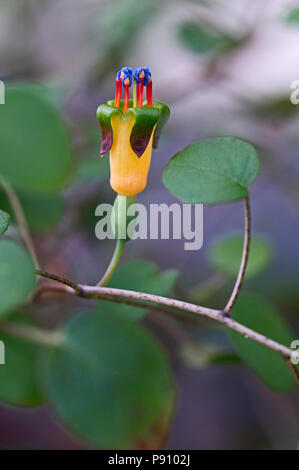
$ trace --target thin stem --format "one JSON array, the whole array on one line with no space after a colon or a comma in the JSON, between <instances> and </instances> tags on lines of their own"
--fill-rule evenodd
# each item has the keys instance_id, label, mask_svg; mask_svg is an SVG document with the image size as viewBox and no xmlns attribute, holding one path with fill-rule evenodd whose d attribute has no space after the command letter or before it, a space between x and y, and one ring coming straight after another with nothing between
<instances>
[{"instance_id":1,"label":"thin stem","mask_svg":"<svg viewBox=\"0 0 299 470\"><path fill-rule=\"evenodd\" d=\"M99 298L102 300L114 303L119 303L131 306L145 309L164 313L169 315L182 314L180 309L171 308L160 304L151 303L148 301L137 300L132 298L120 298L113 295L108 295L102 294L91 294L83 292L82 297L89 299L95 298L95 299Z\"/></svg>"},{"instance_id":2,"label":"thin stem","mask_svg":"<svg viewBox=\"0 0 299 470\"><path fill-rule=\"evenodd\" d=\"M36 272L39 276L45 277L47 278L58 282L73 289L76 293L76 294L80 295L81 294L81 290L78 284L75 283L65 278L37 269Z\"/></svg>"},{"instance_id":3,"label":"thin stem","mask_svg":"<svg viewBox=\"0 0 299 470\"><path fill-rule=\"evenodd\" d=\"M24 212L18 197L13 188L7 180L1 177L0 181L6 193L9 200L11 206L14 212L17 224L19 228L20 234L23 239L26 246L33 260L34 264L37 269L39 268L39 264L37 256L33 242L27 222L25 217Z\"/></svg>"},{"instance_id":4,"label":"thin stem","mask_svg":"<svg viewBox=\"0 0 299 470\"><path fill-rule=\"evenodd\" d=\"M162 305L156 304L151 304L147 302L133 299L126 299L124 298L120 299L114 296L106 295L101 295L101 300L102 300L114 303L119 303L135 307L148 309L148 310L166 313L166 314L171 315L177 314L178 316L183 314L180 310L172 309ZM94 298L98 298L98 294L94 296L89 294L85 295L80 286L76 284L76 289L72 288L65 284L60 284L55 282L51 283L49 281L45 283L41 283L36 289L34 295L34 300L44 293L50 292L54 292L68 294L77 295L84 298L90 299ZM48 277L48 273L45 273L46 277ZM60 278L56 278L57 282L59 282L58 279ZM53 277L51 274L51 280ZM80 291L80 293L76 292Z\"/></svg>"},{"instance_id":5,"label":"thin stem","mask_svg":"<svg viewBox=\"0 0 299 470\"><path fill-rule=\"evenodd\" d=\"M131 305L143 308L149 308L149 303L159 304L166 307L180 310L210 318L254 341L265 346L281 355L285 360L290 360L294 351L291 349L235 321L226 315L224 311L212 309L182 301L170 298L128 290L105 287L97 287L82 285L77 285L77 290L81 293L76 293L75 289L71 290L66 288L66 292L75 295L86 298L97 298L105 300L112 300L116 302L128 304L128 298Z\"/></svg>"},{"instance_id":6,"label":"thin stem","mask_svg":"<svg viewBox=\"0 0 299 470\"><path fill-rule=\"evenodd\" d=\"M90 296L100 298L110 296L110 297L129 298L148 302L155 303L182 310L207 317L217 321L247 337L274 350L286 358L290 358L293 351L289 348L258 333L235 321L226 315L224 311L212 309L182 301L165 297L150 294L127 290L103 287L96 287L80 285L84 297Z\"/></svg>"},{"instance_id":7,"label":"thin stem","mask_svg":"<svg viewBox=\"0 0 299 470\"><path fill-rule=\"evenodd\" d=\"M299 370L297 368L292 362L290 358L286 358L286 363L291 371L299 387Z\"/></svg>"},{"instance_id":8,"label":"thin stem","mask_svg":"<svg viewBox=\"0 0 299 470\"><path fill-rule=\"evenodd\" d=\"M228 314L230 313L238 297L244 278L246 270L248 259L250 244L251 220L249 200L248 195L244 200L244 213L245 217L244 236L244 240L242 257L238 275L235 284L234 288L225 308L224 307L224 311Z\"/></svg>"},{"instance_id":9,"label":"thin stem","mask_svg":"<svg viewBox=\"0 0 299 470\"><path fill-rule=\"evenodd\" d=\"M98 284L96 285L102 287L107 285L109 281L114 273L117 267L121 257L124 248L125 242L125 241L121 239L117 239L117 240L114 252L108 267L102 278Z\"/></svg>"},{"instance_id":10,"label":"thin stem","mask_svg":"<svg viewBox=\"0 0 299 470\"><path fill-rule=\"evenodd\" d=\"M62 343L64 339L63 335L59 332L52 331L48 331L35 327L30 327L14 323L5 322L0 324L0 331L13 335L34 343L45 346L58 346Z\"/></svg>"}]
</instances>

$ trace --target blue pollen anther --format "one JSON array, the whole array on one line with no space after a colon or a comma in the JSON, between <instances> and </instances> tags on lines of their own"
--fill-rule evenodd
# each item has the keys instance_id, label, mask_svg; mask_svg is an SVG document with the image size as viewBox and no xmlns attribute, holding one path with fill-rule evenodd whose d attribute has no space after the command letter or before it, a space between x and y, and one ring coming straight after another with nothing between
<instances>
[{"instance_id":1,"label":"blue pollen anther","mask_svg":"<svg viewBox=\"0 0 299 470\"><path fill-rule=\"evenodd\" d=\"M151 77L151 73L148 67L139 67L134 70L133 76L136 81L136 83L140 83L141 81L140 77L139 76L142 71L144 72L144 85L147 86L149 82L149 77Z\"/></svg>"},{"instance_id":2,"label":"blue pollen anther","mask_svg":"<svg viewBox=\"0 0 299 470\"><path fill-rule=\"evenodd\" d=\"M125 87L124 81L127 79L129 79L129 87L131 87L133 78L133 72L132 68L128 67L123 67L122 69L117 72L117 80L121 80L123 88L124 87Z\"/></svg>"}]
</instances>

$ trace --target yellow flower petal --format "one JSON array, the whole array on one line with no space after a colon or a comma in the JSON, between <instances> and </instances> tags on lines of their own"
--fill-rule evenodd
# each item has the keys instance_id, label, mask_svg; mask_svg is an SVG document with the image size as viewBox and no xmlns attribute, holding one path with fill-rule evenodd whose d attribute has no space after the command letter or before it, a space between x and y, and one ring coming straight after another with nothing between
<instances>
[{"instance_id":1,"label":"yellow flower petal","mask_svg":"<svg viewBox=\"0 0 299 470\"><path fill-rule=\"evenodd\" d=\"M113 131L113 143L110 152L110 171L111 175L110 180L111 187L119 194L127 196L133 196L140 192L146 187L147 181L147 177L151 160L153 137L155 127L153 130L147 147L140 159L133 151L130 144L130 135L135 122L135 116L131 114L127 115L123 119L120 115L116 114L111 117L111 123Z\"/></svg>"}]
</instances>

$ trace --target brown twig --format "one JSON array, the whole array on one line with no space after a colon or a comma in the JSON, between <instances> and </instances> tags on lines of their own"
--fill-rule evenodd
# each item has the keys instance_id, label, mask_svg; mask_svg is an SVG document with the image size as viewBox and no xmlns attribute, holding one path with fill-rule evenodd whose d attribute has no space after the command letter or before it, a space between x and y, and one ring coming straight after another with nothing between
<instances>
[{"instance_id":1,"label":"brown twig","mask_svg":"<svg viewBox=\"0 0 299 470\"><path fill-rule=\"evenodd\" d=\"M65 292L70 294L77 295L84 298L94 298L132 305L142 308L152 308L150 304L154 304L156 309L160 311L166 306L168 314L170 309L175 309L179 311L183 311L202 316L212 319L239 333L247 338L251 339L256 342L263 345L279 354L286 360L290 361L293 351L289 348L233 320L223 311L209 308L170 298L139 292L121 289L106 287L96 287L83 285L79 285L60 277L39 271L40 275L45 275L60 282L60 278L65 286Z\"/></svg>"},{"instance_id":2,"label":"brown twig","mask_svg":"<svg viewBox=\"0 0 299 470\"><path fill-rule=\"evenodd\" d=\"M36 272L39 275L43 277L45 277L55 281L59 282L59 283L69 287L75 291L77 295L80 295L81 294L81 290L79 285L65 278L58 276L54 274L48 273L48 272L37 269Z\"/></svg>"}]
</instances>

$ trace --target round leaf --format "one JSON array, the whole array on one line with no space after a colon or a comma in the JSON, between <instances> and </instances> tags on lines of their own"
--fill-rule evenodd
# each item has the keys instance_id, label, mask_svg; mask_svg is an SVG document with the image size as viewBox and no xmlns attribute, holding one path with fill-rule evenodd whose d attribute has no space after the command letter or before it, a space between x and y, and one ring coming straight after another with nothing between
<instances>
[{"instance_id":1,"label":"round leaf","mask_svg":"<svg viewBox=\"0 0 299 470\"><path fill-rule=\"evenodd\" d=\"M86 184L96 182L98 183L108 179L109 175L109 159L105 158L99 158L98 155L91 155L81 160L78 165L75 177L75 183L80 184Z\"/></svg>"},{"instance_id":2,"label":"round leaf","mask_svg":"<svg viewBox=\"0 0 299 470\"><path fill-rule=\"evenodd\" d=\"M4 348L4 352L5 363L0 365L0 400L16 405L27 406L35 406L40 404L43 400L38 384L37 377L37 361L39 350L37 345L0 331L0 347ZM13 322L32 324L33 322L26 317L19 315L13 318Z\"/></svg>"},{"instance_id":3,"label":"round leaf","mask_svg":"<svg viewBox=\"0 0 299 470\"><path fill-rule=\"evenodd\" d=\"M296 5L296 7L292 7L286 14L285 17L284 17L287 22L292 24L293 25L298 26L299 22L299 9Z\"/></svg>"},{"instance_id":4,"label":"round leaf","mask_svg":"<svg viewBox=\"0 0 299 470\"><path fill-rule=\"evenodd\" d=\"M7 177L10 182L18 188L32 190L44 193L54 192L63 186L70 171L70 142L63 123L58 112L48 100L44 98L43 94L31 87L15 86L6 90L5 106L0 106L0 173Z\"/></svg>"},{"instance_id":5,"label":"round leaf","mask_svg":"<svg viewBox=\"0 0 299 470\"><path fill-rule=\"evenodd\" d=\"M14 242L9 240L0 240L0 315L4 314L25 301L35 285L35 272L33 263L27 252L21 246Z\"/></svg>"},{"instance_id":6,"label":"round leaf","mask_svg":"<svg viewBox=\"0 0 299 470\"><path fill-rule=\"evenodd\" d=\"M294 386L295 382L293 377L285 362L279 354L233 331L229 332L231 340L240 356L256 373L269 387L279 391L286 391ZM289 347L294 338L281 317L274 307L261 297L247 294L240 297L233 309L232 315L233 319L246 326L264 335Z\"/></svg>"},{"instance_id":7,"label":"round leaf","mask_svg":"<svg viewBox=\"0 0 299 470\"><path fill-rule=\"evenodd\" d=\"M174 390L166 359L161 349L144 329L132 322L114 314L106 314L100 311L83 313L73 318L64 329L65 339L64 344L57 349L46 350L42 369L46 393L57 413L69 428L93 445L111 449L135 449L147 442L150 448L157 448L166 431L174 399Z\"/></svg>"},{"instance_id":8,"label":"round leaf","mask_svg":"<svg viewBox=\"0 0 299 470\"><path fill-rule=\"evenodd\" d=\"M47 230L56 225L62 218L64 210L64 202L60 194L42 195L36 196L23 193L20 198L28 224L33 231L42 231Z\"/></svg>"},{"instance_id":9,"label":"round leaf","mask_svg":"<svg viewBox=\"0 0 299 470\"><path fill-rule=\"evenodd\" d=\"M38 194L38 195L22 191L18 191L18 196L20 200L26 219L31 230L36 231L40 231L47 230L59 222L63 215L64 207L64 201L60 193L46 195ZM10 211L11 207L9 202L5 193L0 191L0 204L5 210ZM15 219L13 212L12 213L12 220Z\"/></svg>"},{"instance_id":10,"label":"round leaf","mask_svg":"<svg viewBox=\"0 0 299 470\"><path fill-rule=\"evenodd\" d=\"M172 289L176 280L177 280L178 274L176 270L167 270L163 272L159 272L158 268L152 263L141 260L133 260L119 266L109 283L109 287L120 288L164 296L168 295ZM140 318L146 314L146 309L108 302L98 301L106 312L116 312L129 318L135 320Z\"/></svg>"},{"instance_id":11,"label":"round leaf","mask_svg":"<svg viewBox=\"0 0 299 470\"><path fill-rule=\"evenodd\" d=\"M234 235L236 236L227 237L214 244L210 250L209 257L211 263L214 269L222 272L234 277L237 275L240 265L243 247L243 235ZM271 260L272 252L270 245L266 240L256 237L252 237L251 239L249 256L246 271L246 278L248 279L257 275L267 268Z\"/></svg>"},{"instance_id":12,"label":"round leaf","mask_svg":"<svg viewBox=\"0 0 299 470\"><path fill-rule=\"evenodd\" d=\"M10 215L7 213L1 210L0 211L0 234L2 234L7 230L10 220Z\"/></svg>"},{"instance_id":13,"label":"round leaf","mask_svg":"<svg viewBox=\"0 0 299 470\"><path fill-rule=\"evenodd\" d=\"M179 37L182 43L185 47L193 52L200 54L206 54L217 50L226 48L235 43L231 38L226 35L210 30L204 30L196 24L190 23L183 23L179 28Z\"/></svg>"},{"instance_id":14,"label":"round leaf","mask_svg":"<svg viewBox=\"0 0 299 470\"><path fill-rule=\"evenodd\" d=\"M259 162L256 151L252 145L242 140L231 137L221 137L192 144L174 156L168 163L163 173L163 182L167 189L177 197L184 203L199 203L214 204L228 202L241 199L248 195L247 187L255 178L259 169Z\"/></svg>"}]
</instances>

